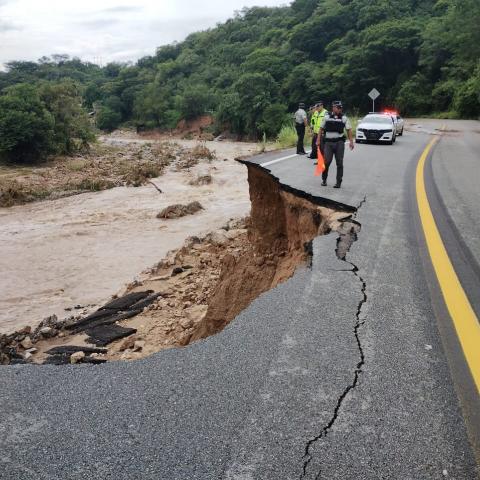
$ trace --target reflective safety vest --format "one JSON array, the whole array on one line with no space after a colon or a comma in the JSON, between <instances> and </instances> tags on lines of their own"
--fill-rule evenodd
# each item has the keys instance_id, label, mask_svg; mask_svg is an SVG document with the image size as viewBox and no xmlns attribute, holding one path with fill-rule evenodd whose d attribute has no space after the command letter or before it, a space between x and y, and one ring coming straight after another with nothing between
<instances>
[{"instance_id":1,"label":"reflective safety vest","mask_svg":"<svg viewBox=\"0 0 480 480\"><path fill-rule=\"evenodd\" d=\"M326 108L321 111L315 111L312 116L311 121L311 127L314 133L314 134L318 134L320 130L323 119L327 112Z\"/></svg>"}]
</instances>

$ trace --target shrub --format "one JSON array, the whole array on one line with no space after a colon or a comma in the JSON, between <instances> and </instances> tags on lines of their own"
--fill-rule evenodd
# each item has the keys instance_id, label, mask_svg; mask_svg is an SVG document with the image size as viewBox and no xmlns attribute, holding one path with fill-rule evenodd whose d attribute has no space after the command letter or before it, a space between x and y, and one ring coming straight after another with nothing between
<instances>
[{"instance_id":1,"label":"shrub","mask_svg":"<svg viewBox=\"0 0 480 480\"><path fill-rule=\"evenodd\" d=\"M297 135L296 130L292 122L288 123L289 124L284 124L280 130L279 134L277 136L276 143L279 148L286 148L296 146L297 142ZM304 144L310 145L311 141L311 134L307 128Z\"/></svg>"},{"instance_id":2,"label":"shrub","mask_svg":"<svg viewBox=\"0 0 480 480\"><path fill-rule=\"evenodd\" d=\"M204 143L200 143L195 146L195 147L191 149L190 154L193 158L198 159L205 159L212 160L216 158L216 156L215 152L211 151Z\"/></svg>"},{"instance_id":3,"label":"shrub","mask_svg":"<svg viewBox=\"0 0 480 480\"><path fill-rule=\"evenodd\" d=\"M5 94L0 97L0 155L12 162L32 162L43 158L54 151L55 147L53 140L55 123L53 115L46 109L37 91L34 87L25 84L21 84L7 89Z\"/></svg>"},{"instance_id":4,"label":"shrub","mask_svg":"<svg viewBox=\"0 0 480 480\"><path fill-rule=\"evenodd\" d=\"M98 128L102 130L108 131L112 131L118 127L121 121L121 115L120 113L109 108L109 107L104 106L100 108L100 109L97 115L96 122Z\"/></svg>"},{"instance_id":5,"label":"shrub","mask_svg":"<svg viewBox=\"0 0 480 480\"><path fill-rule=\"evenodd\" d=\"M464 118L477 118L480 114L480 69L479 67L477 75L470 78L465 82L460 85L455 94L454 101L454 110Z\"/></svg>"}]
</instances>

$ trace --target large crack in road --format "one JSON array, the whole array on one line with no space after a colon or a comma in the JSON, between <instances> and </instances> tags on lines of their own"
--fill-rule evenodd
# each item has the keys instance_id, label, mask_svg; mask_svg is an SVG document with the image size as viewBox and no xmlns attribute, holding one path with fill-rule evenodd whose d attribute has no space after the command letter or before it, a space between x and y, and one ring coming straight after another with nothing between
<instances>
[{"instance_id":1,"label":"large crack in road","mask_svg":"<svg viewBox=\"0 0 480 480\"><path fill-rule=\"evenodd\" d=\"M366 202L366 196L358 205L356 211L351 218L342 220L337 231L339 235L335 252L338 259L350 265L352 268L348 270L357 278L361 285L361 292L362 296L357 306L357 310L355 316L354 334L359 352L359 360L353 374L353 380L343 391L337 400L333 414L329 421L321 430L319 434L309 440L306 444L303 459L303 465L302 472L299 478L302 480L306 478L308 473L308 468L313 458L312 449L317 442L326 437L334 425L339 415L343 403L347 396L358 384L365 362L365 355L359 334L360 328L364 325L366 320L361 318L362 309L367 301L367 283L360 273L360 269L357 265L346 258L349 251L354 242L358 240L358 234L361 229L361 224L355 220L359 210ZM319 470L315 476L315 480L319 480L323 471Z\"/></svg>"}]
</instances>

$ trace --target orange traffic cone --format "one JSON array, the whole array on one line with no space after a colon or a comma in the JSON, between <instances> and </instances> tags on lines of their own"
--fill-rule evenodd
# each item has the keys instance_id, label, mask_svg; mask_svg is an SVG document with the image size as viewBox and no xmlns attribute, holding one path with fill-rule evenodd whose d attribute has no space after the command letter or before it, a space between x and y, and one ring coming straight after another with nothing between
<instances>
[{"instance_id":1,"label":"orange traffic cone","mask_svg":"<svg viewBox=\"0 0 480 480\"><path fill-rule=\"evenodd\" d=\"M320 175L324 172L326 168L324 158L321 152L320 147L317 147L317 157L318 161L317 162L317 166L315 172L315 176L319 176Z\"/></svg>"}]
</instances>

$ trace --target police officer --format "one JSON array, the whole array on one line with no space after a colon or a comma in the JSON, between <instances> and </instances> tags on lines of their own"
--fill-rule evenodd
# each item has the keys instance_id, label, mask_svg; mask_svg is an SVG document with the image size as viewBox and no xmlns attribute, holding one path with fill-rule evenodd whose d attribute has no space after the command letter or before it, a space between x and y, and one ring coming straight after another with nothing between
<instances>
[{"instance_id":1,"label":"police officer","mask_svg":"<svg viewBox=\"0 0 480 480\"><path fill-rule=\"evenodd\" d=\"M315 159L317 158L317 139L321 126L324 117L327 112L323 105L323 100L316 103L314 111L311 118L312 142L312 149L310 154L310 158ZM320 149L323 154L324 145L323 138L320 138Z\"/></svg>"},{"instance_id":2,"label":"police officer","mask_svg":"<svg viewBox=\"0 0 480 480\"><path fill-rule=\"evenodd\" d=\"M300 102L298 110L294 113L295 125L298 139L297 142L297 154L302 155L306 154L304 148L304 144L305 130L308 125L307 118L307 114L305 110L305 104Z\"/></svg>"},{"instance_id":3,"label":"police officer","mask_svg":"<svg viewBox=\"0 0 480 480\"><path fill-rule=\"evenodd\" d=\"M324 156L326 169L322 174L322 186L326 186L329 168L334 156L336 161L337 171L335 188L341 188L343 173L343 163L345 147L345 135L344 131L346 130L348 135L350 150L353 150L354 146L351 125L349 119L343 113L342 101L334 101L332 104L332 112L325 115L321 125L319 137L324 137ZM319 144L319 138L316 143Z\"/></svg>"}]
</instances>

